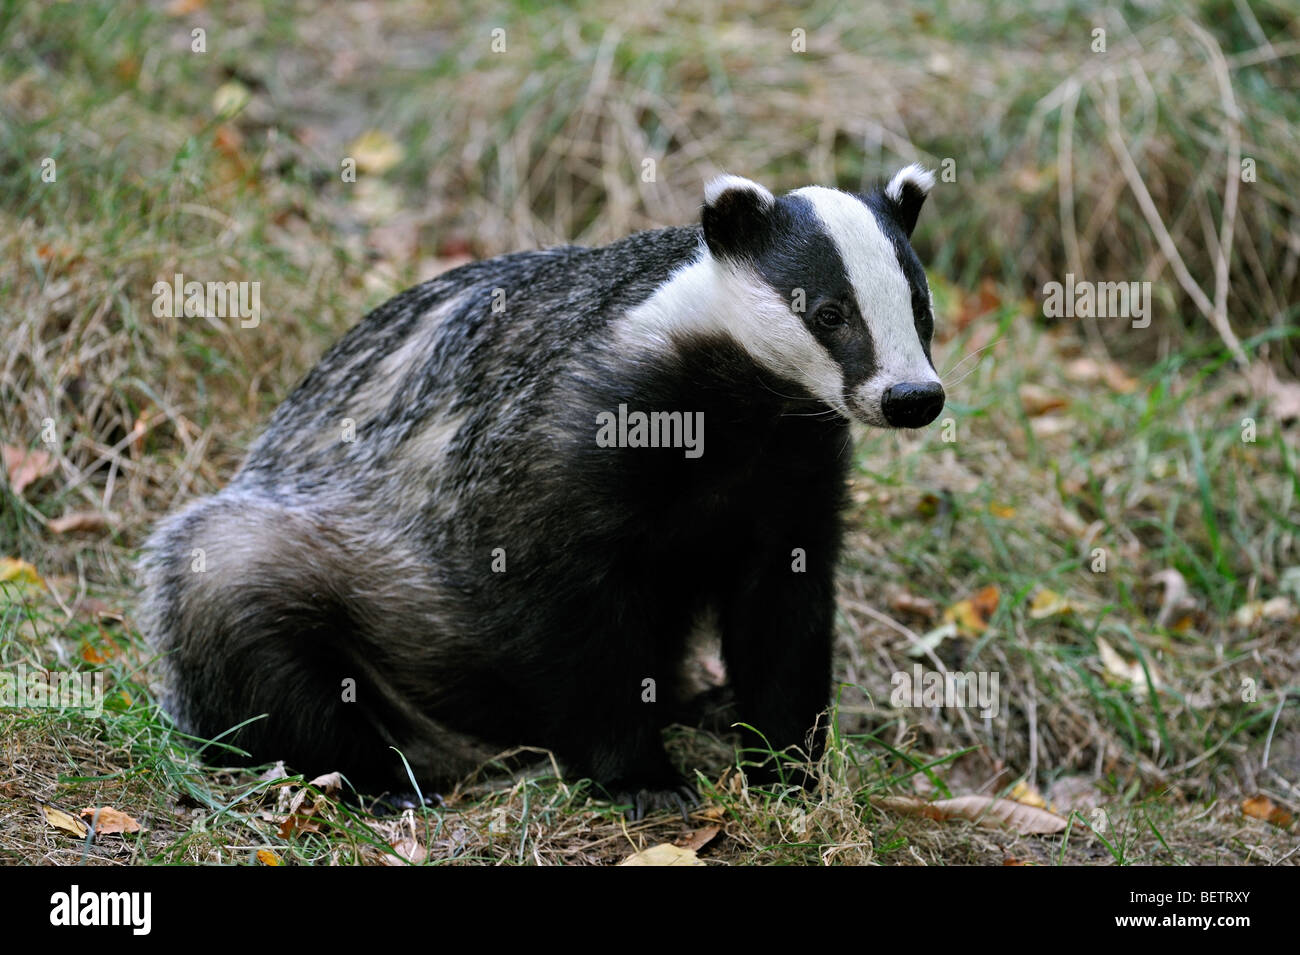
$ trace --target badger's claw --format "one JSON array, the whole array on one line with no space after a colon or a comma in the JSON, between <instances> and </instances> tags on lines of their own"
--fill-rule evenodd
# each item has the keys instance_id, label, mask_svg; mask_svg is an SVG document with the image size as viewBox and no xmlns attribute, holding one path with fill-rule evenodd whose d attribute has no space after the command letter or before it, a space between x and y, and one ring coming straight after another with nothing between
<instances>
[{"instance_id":1,"label":"badger's claw","mask_svg":"<svg viewBox=\"0 0 1300 955\"><path fill-rule=\"evenodd\" d=\"M681 815L683 822L689 823L689 810L699 804L700 800L695 787L684 781L665 787L651 786L616 790L614 801L621 804L629 804L629 809L625 812L630 822L640 822L647 814L667 809L676 809Z\"/></svg>"}]
</instances>

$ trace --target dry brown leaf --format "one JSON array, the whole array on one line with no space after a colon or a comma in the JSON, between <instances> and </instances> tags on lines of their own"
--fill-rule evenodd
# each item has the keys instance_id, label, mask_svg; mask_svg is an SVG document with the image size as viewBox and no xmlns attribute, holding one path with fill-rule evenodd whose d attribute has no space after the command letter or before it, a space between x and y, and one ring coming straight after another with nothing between
<instances>
[{"instance_id":1,"label":"dry brown leaf","mask_svg":"<svg viewBox=\"0 0 1300 955\"><path fill-rule=\"evenodd\" d=\"M954 623L962 634L969 636L978 636L984 633L1000 601L1000 591L996 585L988 585L967 598L950 607L944 612L943 619L944 623Z\"/></svg>"},{"instance_id":2,"label":"dry brown leaf","mask_svg":"<svg viewBox=\"0 0 1300 955\"><path fill-rule=\"evenodd\" d=\"M278 831L280 838L287 839L295 832L314 833L321 831L320 824L312 818L312 811L302 813L292 813L281 822Z\"/></svg>"},{"instance_id":3,"label":"dry brown leaf","mask_svg":"<svg viewBox=\"0 0 1300 955\"><path fill-rule=\"evenodd\" d=\"M1047 810L992 796L968 795L930 802L910 797L885 797L872 803L887 809L939 820L964 819L986 827L1007 827L1023 834L1048 834L1064 831L1068 820Z\"/></svg>"},{"instance_id":4,"label":"dry brown leaf","mask_svg":"<svg viewBox=\"0 0 1300 955\"><path fill-rule=\"evenodd\" d=\"M1019 396L1022 406L1029 417L1038 417L1053 411L1067 407L1068 403L1067 399L1040 386L1030 383L1026 383L1019 388Z\"/></svg>"},{"instance_id":5,"label":"dry brown leaf","mask_svg":"<svg viewBox=\"0 0 1300 955\"><path fill-rule=\"evenodd\" d=\"M938 608L934 601L908 592L904 591L893 598L892 607L897 611L914 615L929 621L934 619L939 613Z\"/></svg>"},{"instance_id":6,"label":"dry brown leaf","mask_svg":"<svg viewBox=\"0 0 1300 955\"><path fill-rule=\"evenodd\" d=\"M663 843L633 854L622 861L619 866L702 866L706 864L699 858L694 850Z\"/></svg>"},{"instance_id":7,"label":"dry brown leaf","mask_svg":"<svg viewBox=\"0 0 1300 955\"><path fill-rule=\"evenodd\" d=\"M20 495L24 489L40 478L52 473L56 466L56 462L48 452L38 449L26 449L4 444L0 449L11 489L15 495Z\"/></svg>"},{"instance_id":8,"label":"dry brown leaf","mask_svg":"<svg viewBox=\"0 0 1300 955\"><path fill-rule=\"evenodd\" d=\"M46 824L79 838L84 838L89 830L87 826L82 820L71 814L54 806L41 804L39 808Z\"/></svg>"},{"instance_id":9,"label":"dry brown leaf","mask_svg":"<svg viewBox=\"0 0 1300 955\"><path fill-rule=\"evenodd\" d=\"M1277 827L1285 829L1292 825L1293 817L1291 813L1284 808L1276 805L1269 797L1262 795L1256 795L1243 801L1242 810L1245 815L1254 818L1262 819Z\"/></svg>"},{"instance_id":10,"label":"dry brown leaf","mask_svg":"<svg viewBox=\"0 0 1300 955\"><path fill-rule=\"evenodd\" d=\"M408 836L390 845L393 853L387 853L380 857L381 864L392 866L401 865L421 865L428 859L428 850L413 837Z\"/></svg>"},{"instance_id":11,"label":"dry brown leaf","mask_svg":"<svg viewBox=\"0 0 1300 955\"><path fill-rule=\"evenodd\" d=\"M130 833L140 831L141 824L128 814L110 807L88 807L80 811L80 816L88 823L93 825L97 834Z\"/></svg>"},{"instance_id":12,"label":"dry brown leaf","mask_svg":"<svg viewBox=\"0 0 1300 955\"><path fill-rule=\"evenodd\" d=\"M333 772L322 775L310 780L309 785L318 788L326 795L330 795L339 790L342 786L343 782L340 772Z\"/></svg>"},{"instance_id":13,"label":"dry brown leaf","mask_svg":"<svg viewBox=\"0 0 1300 955\"><path fill-rule=\"evenodd\" d=\"M102 530L108 523L106 515L101 512L83 511L72 512L50 520L47 525L48 529L53 533L60 534L76 531L95 531Z\"/></svg>"},{"instance_id":14,"label":"dry brown leaf","mask_svg":"<svg viewBox=\"0 0 1300 955\"><path fill-rule=\"evenodd\" d=\"M718 835L722 827L716 824L712 824L686 833L674 840L674 844L680 848L688 849L697 852Z\"/></svg>"}]
</instances>

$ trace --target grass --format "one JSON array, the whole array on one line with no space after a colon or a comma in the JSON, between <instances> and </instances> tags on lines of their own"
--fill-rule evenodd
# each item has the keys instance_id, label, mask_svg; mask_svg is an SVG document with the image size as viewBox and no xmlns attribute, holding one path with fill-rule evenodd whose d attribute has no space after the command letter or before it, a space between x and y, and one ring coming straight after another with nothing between
<instances>
[{"instance_id":1,"label":"grass","mask_svg":"<svg viewBox=\"0 0 1300 955\"><path fill-rule=\"evenodd\" d=\"M926 206L916 241L933 281L951 424L907 436L861 431L838 619L835 729L817 793L774 795L746 788L727 738L681 729L669 739L672 754L698 769L703 805L690 830L720 826L701 857L730 864L1118 864L1294 861L1294 828L1243 815L1243 799L1261 794L1293 812L1300 806L1297 423L1244 373L1167 261L1162 229L1205 297L1226 289L1227 318L1254 366L1295 374L1299 288L1294 182L1300 174L1293 67L1300 39L1282 4L1217 2L1094 12L1069 4L1032 16L1013 3L920 12L882 5L869 16L716 3L614 13L599 1L573 12L499 2L463 11L404 2L304 13L290 4L91 4L0 4L0 330L0 443L49 452L53 470L20 491L0 482L0 554L30 561L44 584L0 583L0 665L103 671L105 711L0 709L0 862L400 863L392 847L431 864L610 863L688 828L668 813L633 826L545 760L521 775L490 765L431 810L380 818L300 777L204 767L156 704L152 663L132 623L131 560L153 521L179 503L220 486L269 412L342 329L395 291L470 256L567 241L595 242L696 216L702 179L721 167L784 189L814 181L854 187L915 158L956 167ZM1043 319L1038 289L1069 271L1101 280L1153 280L1157 305L1152 327ZM882 797L1036 794L1070 817L1068 832L1043 837L901 813ZM154 317L152 286L179 271L191 278L262 282L263 323ZM1003 705L991 720L954 707L890 708L892 675L928 668L998 673ZM146 829L85 842L44 824L37 805L120 807ZM1240 188L1227 278L1216 277L1234 136L1258 177ZM944 611L993 586L997 608L966 631L944 628ZM1118 131L1159 216L1145 215L1110 143ZM57 533L50 521L80 511L102 516L98 529ZM249 101L235 116L213 107L221 88ZM1215 78L1226 63L1239 123ZM1094 27L1107 29L1108 54L1089 51ZM207 30L207 53L189 52L193 27ZM807 30L808 53L790 53L792 29ZM363 168L354 184L338 176L348 155ZM489 48L494 25L506 28L507 52ZM56 182L41 180L43 158L56 161Z\"/></svg>"}]
</instances>

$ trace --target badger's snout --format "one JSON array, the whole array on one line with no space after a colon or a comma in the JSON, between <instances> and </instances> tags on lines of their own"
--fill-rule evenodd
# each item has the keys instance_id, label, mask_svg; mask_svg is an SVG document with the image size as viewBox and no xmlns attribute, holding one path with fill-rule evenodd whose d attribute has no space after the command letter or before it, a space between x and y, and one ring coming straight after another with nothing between
<instances>
[{"instance_id":1,"label":"badger's snout","mask_svg":"<svg viewBox=\"0 0 1300 955\"><path fill-rule=\"evenodd\" d=\"M945 391L938 381L922 382L904 382L892 385L882 394L881 405L883 416L890 426L898 428L920 428L932 422L939 414L945 404Z\"/></svg>"}]
</instances>

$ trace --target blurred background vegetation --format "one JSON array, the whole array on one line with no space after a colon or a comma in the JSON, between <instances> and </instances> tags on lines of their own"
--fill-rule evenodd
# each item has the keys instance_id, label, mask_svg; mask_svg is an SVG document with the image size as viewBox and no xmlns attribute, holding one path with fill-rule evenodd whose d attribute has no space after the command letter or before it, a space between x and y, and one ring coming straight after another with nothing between
<instances>
[{"instance_id":1,"label":"blurred background vegetation","mask_svg":"<svg viewBox=\"0 0 1300 955\"><path fill-rule=\"evenodd\" d=\"M33 563L58 599L63 635L98 644L103 634L74 611L92 594L129 609L130 559L158 515L227 479L265 416L342 330L393 293L470 258L565 242L602 243L636 230L695 221L705 180L721 170L753 177L777 191L815 183L860 190L913 160L944 172L913 239L934 285L939 328L936 352L960 438L862 433L841 629L839 677L861 691L844 705L844 726L931 754L977 751L948 768L978 789L1085 774L1116 799L1256 792L1295 801L1300 749L1295 710L1300 554L1296 442L1300 249L1300 23L1291 0L1189 0L1166 3L993 2L813 4L801 10L770 2L571 3L24 2L0 3L0 439L14 450L0 495L0 552ZM989 727L942 711L882 724L877 706L919 634L987 588L983 617L927 644L933 662L1002 670L1015 704ZM1043 317L1042 287L1069 274L1093 281L1152 281L1152 324ZM263 316L255 330L223 317L155 318L152 286L178 273L202 281L260 281ZM26 603L4 616L7 640L36 615ZM48 630L32 626L28 653L45 659ZM1096 547L1113 557L1105 574L1088 569ZM1240 699L1243 678L1263 688L1257 702ZM1243 419L1258 423L1258 439L1243 441Z\"/></svg>"}]
</instances>

